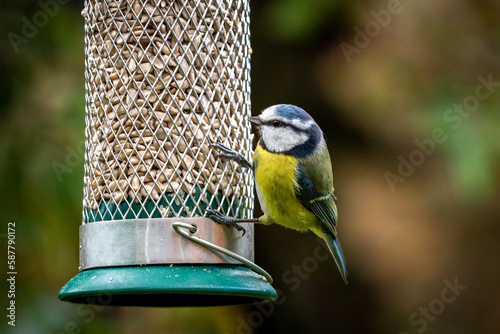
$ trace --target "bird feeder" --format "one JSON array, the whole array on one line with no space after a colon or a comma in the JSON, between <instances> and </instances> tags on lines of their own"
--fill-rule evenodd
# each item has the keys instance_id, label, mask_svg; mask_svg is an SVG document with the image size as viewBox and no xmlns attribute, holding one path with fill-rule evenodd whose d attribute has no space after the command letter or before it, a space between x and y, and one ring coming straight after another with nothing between
<instances>
[{"instance_id":1,"label":"bird feeder","mask_svg":"<svg viewBox=\"0 0 500 334\"><path fill-rule=\"evenodd\" d=\"M80 228L80 272L60 290L59 299L79 303L144 306L184 306L227 305L269 301L276 298L270 276L254 263L253 226L245 223L246 234L203 217L206 209L211 208L230 216L251 218L253 213L253 175L233 162L219 160L209 145L219 142L251 159L251 128L247 118L250 114L250 75L249 0L174 0L87 0L82 14L85 18L86 138L83 213L83 222Z\"/></svg>"}]
</instances>

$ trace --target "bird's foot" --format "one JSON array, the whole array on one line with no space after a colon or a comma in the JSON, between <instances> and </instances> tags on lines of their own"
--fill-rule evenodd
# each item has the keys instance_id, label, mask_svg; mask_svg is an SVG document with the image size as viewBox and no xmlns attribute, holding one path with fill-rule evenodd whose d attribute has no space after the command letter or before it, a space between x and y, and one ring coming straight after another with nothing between
<instances>
[{"instance_id":1,"label":"bird's foot","mask_svg":"<svg viewBox=\"0 0 500 334\"><path fill-rule=\"evenodd\" d=\"M238 230L239 231L243 231L242 237L243 236L244 236L246 232L245 228L244 228L240 225L237 223L238 219L231 217L229 217L223 214L218 211L217 211L210 208L206 209L207 217L211 219L215 222L219 224L229 226L234 228Z\"/></svg>"},{"instance_id":2,"label":"bird's foot","mask_svg":"<svg viewBox=\"0 0 500 334\"><path fill-rule=\"evenodd\" d=\"M243 167L246 167L252 169L253 167L252 163L251 163L241 154L219 143L215 143L210 145L211 148L216 149L222 152L223 153L217 153L216 157L228 160L232 160L236 162Z\"/></svg>"}]
</instances>

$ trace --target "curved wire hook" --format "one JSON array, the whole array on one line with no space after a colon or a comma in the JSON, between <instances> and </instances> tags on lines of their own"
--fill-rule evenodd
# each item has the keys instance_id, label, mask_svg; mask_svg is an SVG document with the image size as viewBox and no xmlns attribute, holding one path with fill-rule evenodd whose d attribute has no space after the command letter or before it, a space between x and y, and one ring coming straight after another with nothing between
<instances>
[{"instance_id":1,"label":"curved wire hook","mask_svg":"<svg viewBox=\"0 0 500 334\"><path fill-rule=\"evenodd\" d=\"M237 254L219 246L199 238L190 234L196 233L198 229L196 225L192 224L185 223L179 222L174 222L172 225L173 229L179 234L188 239L204 247L217 251L226 255L236 260L241 262L250 268L266 278L267 281L271 284L274 282L270 274L265 271L265 270L254 263L243 257ZM186 232L187 229L190 233ZM184 229L186 230L181 230L181 228Z\"/></svg>"}]
</instances>

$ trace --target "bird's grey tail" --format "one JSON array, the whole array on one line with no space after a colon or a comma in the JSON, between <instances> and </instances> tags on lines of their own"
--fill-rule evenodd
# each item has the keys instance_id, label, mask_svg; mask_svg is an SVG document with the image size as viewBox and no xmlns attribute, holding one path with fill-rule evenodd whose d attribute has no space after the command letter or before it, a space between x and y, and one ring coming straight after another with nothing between
<instances>
[{"instance_id":1,"label":"bird's grey tail","mask_svg":"<svg viewBox=\"0 0 500 334\"><path fill-rule=\"evenodd\" d=\"M330 233L325 233L325 237L324 239L328 247L341 274L343 280L346 285L348 284L348 275L346 267L345 259L339 240L335 236Z\"/></svg>"}]
</instances>

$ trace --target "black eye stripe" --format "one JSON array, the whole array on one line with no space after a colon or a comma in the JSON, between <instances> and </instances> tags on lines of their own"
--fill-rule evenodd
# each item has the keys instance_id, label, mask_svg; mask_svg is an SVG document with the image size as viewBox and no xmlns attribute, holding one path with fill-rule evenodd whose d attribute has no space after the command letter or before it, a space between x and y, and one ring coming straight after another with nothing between
<instances>
[{"instance_id":1,"label":"black eye stripe","mask_svg":"<svg viewBox=\"0 0 500 334\"><path fill-rule=\"evenodd\" d=\"M268 121L267 121L263 123L264 125L273 126L273 122L276 120L270 120ZM286 123L282 122L280 123L283 125L287 125Z\"/></svg>"},{"instance_id":2,"label":"black eye stripe","mask_svg":"<svg viewBox=\"0 0 500 334\"><path fill-rule=\"evenodd\" d=\"M289 123L285 122L281 120L278 120L279 121L281 122L281 126L279 127L287 127L291 128L297 132L301 132L305 133L308 132L307 129L299 128ZM271 120L264 122L261 124L275 128L274 127L273 122L277 120L275 120Z\"/></svg>"}]
</instances>

